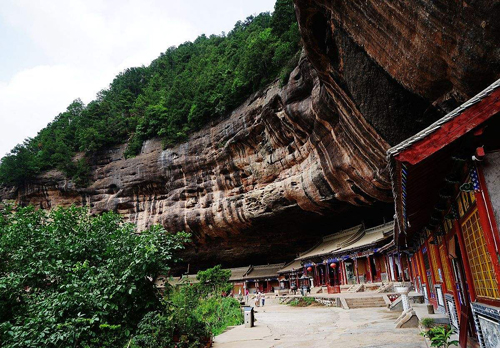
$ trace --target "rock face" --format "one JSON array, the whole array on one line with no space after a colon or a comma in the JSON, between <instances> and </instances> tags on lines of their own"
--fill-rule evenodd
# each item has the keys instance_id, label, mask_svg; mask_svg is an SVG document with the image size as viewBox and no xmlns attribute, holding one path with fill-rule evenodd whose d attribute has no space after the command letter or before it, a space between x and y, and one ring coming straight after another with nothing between
<instances>
[{"instance_id":1,"label":"rock face","mask_svg":"<svg viewBox=\"0 0 500 348\"><path fill-rule=\"evenodd\" d=\"M311 246L319 235L336 231L362 221L380 223L383 217L392 217L391 188L386 169L385 152L388 147L413 134L499 77L498 24L498 7L487 1L477 1L472 8L445 1L439 2L296 0L296 7L305 53L284 87L277 82L251 97L228 117L207 126L176 147L163 150L159 141L152 140L145 143L140 154L132 159L123 159L125 145L94 154L93 185L78 189L59 172L52 170L24 188L2 188L0 197L13 199L22 204L34 204L44 208L73 204L89 206L92 212L116 211L142 229L159 222L170 231L184 230L193 233L194 245L186 249L185 259L196 268L219 262L229 265L283 261Z\"/></svg>"},{"instance_id":2,"label":"rock face","mask_svg":"<svg viewBox=\"0 0 500 348\"><path fill-rule=\"evenodd\" d=\"M203 260L215 258L230 262L254 256L266 260L292 255L298 250L289 246L294 243L311 243L320 231L325 232L337 229L352 219L338 217L340 213L356 210L351 207L369 207L376 202L390 202L390 185L385 167L385 153L388 145L355 109L349 99L343 95L334 95L322 84L307 58L303 57L291 76L288 84L281 89L277 82L251 98L227 118L192 135L188 141L173 148L162 150L160 141L146 141L139 156L126 160L123 156L124 146L106 151L96 156L93 171L93 185L84 189L77 189L58 172L54 171L45 174L38 182L9 193L22 204L34 204L44 208L74 204L90 206L92 212L118 211L142 230L155 223L161 223L170 231L184 230L192 233L197 245L188 253ZM337 215L337 224L318 226L331 220L331 213Z\"/></svg>"},{"instance_id":3,"label":"rock face","mask_svg":"<svg viewBox=\"0 0 500 348\"><path fill-rule=\"evenodd\" d=\"M500 2L488 0L458 1L438 0L395 1L374 0L294 0L298 19L307 55L318 72L323 83L337 85L350 95L362 114L380 133L389 142L395 144L412 135L434 120L476 94L500 77Z\"/></svg>"}]
</instances>

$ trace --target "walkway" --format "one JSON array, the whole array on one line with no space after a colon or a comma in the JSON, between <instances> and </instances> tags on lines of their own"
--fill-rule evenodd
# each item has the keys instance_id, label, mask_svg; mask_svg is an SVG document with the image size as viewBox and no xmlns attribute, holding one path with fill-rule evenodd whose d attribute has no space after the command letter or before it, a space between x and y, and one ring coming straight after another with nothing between
<instances>
[{"instance_id":1,"label":"walkway","mask_svg":"<svg viewBox=\"0 0 500 348\"><path fill-rule=\"evenodd\" d=\"M418 329L394 329L394 323L399 313L388 312L385 308L376 308L345 310L337 308L317 306L302 308L268 303L263 309L257 307L256 320L256 327L249 329L239 326L229 330L215 338L214 348L267 348L312 347L316 348L339 347L343 348L374 347L421 348L427 347Z\"/></svg>"}]
</instances>

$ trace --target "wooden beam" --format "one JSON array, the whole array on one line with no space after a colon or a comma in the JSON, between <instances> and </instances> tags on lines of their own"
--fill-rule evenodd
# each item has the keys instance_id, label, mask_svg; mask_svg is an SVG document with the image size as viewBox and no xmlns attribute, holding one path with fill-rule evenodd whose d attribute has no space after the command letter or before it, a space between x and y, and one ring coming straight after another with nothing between
<instances>
[{"instance_id":1,"label":"wooden beam","mask_svg":"<svg viewBox=\"0 0 500 348\"><path fill-rule=\"evenodd\" d=\"M441 125L434 131L395 156L396 160L400 162L406 162L413 165L422 161L472 130L479 126L493 116L500 112L500 89L497 89L476 104L468 108L458 116Z\"/></svg>"}]
</instances>

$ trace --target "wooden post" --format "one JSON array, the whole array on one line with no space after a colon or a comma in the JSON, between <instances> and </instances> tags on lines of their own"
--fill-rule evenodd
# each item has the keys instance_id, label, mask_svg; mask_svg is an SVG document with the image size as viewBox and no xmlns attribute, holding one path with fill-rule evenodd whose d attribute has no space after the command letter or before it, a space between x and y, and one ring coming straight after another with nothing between
<instances>
[{"instance_id":1,"label":"wooden post","mask_svg":"<svg viewBox=\"0 0 500 348\"><path fill-rule=\"evenodd\" d=\"M367 269L368 269L369 280L371 284L372 282L373 284L372 266L371 268L370 256L368 254L366 257L366 261L368 265Z\"/></svg>"},{"instance_id":2,"label":"wooden post","mask_svg":"<svg viewBox=\"0 0 500 348\"><path fill-rule=\"evenodd\" d=\"M357 280L357 284L361 284L360 283L358 268L358 259L356 258L354 258L355 272Z\"/></svg>"},{"instance_id":3,"label":"wooden post","mask_svg":"<svg viewBox=\"0 0 500 348\"><path fill-rule=\"evenodd\" d=\"M387 254L384 254L384 262L386 266L386 272L388 276L388 281L392 282L394 281L390 266L389 262L389 258Z\"/></svg>"},{"instance_id":4,"label":"wooden post","mask_svg":"<svg viewBox=\"0 0 500 348\"><path fill-rule=\"evenodd\" d=\"M401 253L396 254L398 255L399 265L400 265L399 270L400 276L403 282L405 281L404 272L404 270L403 263L401 259Z\"/></svg>"},{"instance_id":5,"label":"wooden post","mask_svg":"<svg viewBox=\"0 0 500 348\"><path fill-rule=\"evenodd\" d=\"M449 293L451 291L455 300L455 307L457 310L458 316L460 317L461 306L456 287L457 284L456 284L453 271L453 267L449 258L448 245L446 244L448 244L446 236L443 239L444 245L443 243L445 254L445 258L444 262L446 262L449 270L450 270L450 272L449 276L451 277L450 281L453 287L452 289L447 289Z\"/></svg>"},{"instance_id":6,"label":"wooden post","mask_svg":"<svg viewBox=\"0 0 500 348\"><path fill-rule=\"evenodd\" d=\"M398 268L396 262L396 257L394 253L391 256L393 267L395 281L399 281L398 276L400 275L397 272Z\"/></svg>"}]
</instances>

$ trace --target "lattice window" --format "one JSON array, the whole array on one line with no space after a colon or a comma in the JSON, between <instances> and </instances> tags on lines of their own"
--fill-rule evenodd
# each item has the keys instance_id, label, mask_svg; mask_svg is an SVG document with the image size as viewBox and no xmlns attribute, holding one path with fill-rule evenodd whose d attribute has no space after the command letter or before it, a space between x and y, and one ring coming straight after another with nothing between
<instances>
[{"instance_id":1,"label":"lattice window","mask_svg":"<svg viewBox=\"0 0 500 348\"><path fill-rule=\"evenodd\" d=\"M438 283L443 282L443 281L439 267L437 249L436 245L429 244L432 267L435 277L436 282Z\"/></svg>"},{"instance_id":2,"label":"lattice window","mask_svg":"<svg viewBox=\"0 0 500 348\"><path fill-rule=\"evenodd\" d=\"M451 292L453 289L452 277L450 268L448 262L447 257L444 246L443 245L439 248L441 260L445 281L446 286L447 290Z\"/></svg>"},{"instance_id":3,"label":"lattice window","mask_svg":"<svg viewBox=\"0 0 500 348\"><path fill-rule=\"evenodd\" d=\"M477 208L462 225L462 231L464 235L465 246L471 270L473 281L477 296L492 299L500 299L500 293L493 268L491 257L487 249L485 237L480 224Z\"/></svg>"},{"instance_id":4,"label":"lattice window","mask_svg":"<svg viewBox=\"0 0 500 348\"><path fill-rule=\"evenodd\" d=\"M475 201L475 195L473 191L461 191L457 198L458 209L459 211L459 216L462 217L466 214L471 207ZM468 177L464 184L468 184L472 185L472 181L470 177Z\"/></svg>"}]
</instances>

